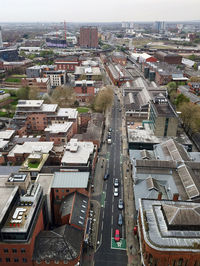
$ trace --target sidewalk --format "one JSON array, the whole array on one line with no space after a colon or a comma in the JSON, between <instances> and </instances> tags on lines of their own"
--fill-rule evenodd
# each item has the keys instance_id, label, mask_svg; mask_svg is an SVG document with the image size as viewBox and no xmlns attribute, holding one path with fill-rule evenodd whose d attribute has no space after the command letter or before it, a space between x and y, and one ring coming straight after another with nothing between
<instances>
[{"instance_id":1,"label":"sidewalk","mask_svg":"<svg viewBox=\"0 0 200 266\"><path fill-rule=\"evenodd\" d=\"M124 191L125 213L126 234L127 250L128 260L128 264L129 266L136 265L141 265L141 261L139 253L139 244L137 238L134 234L133 230L135 225L135 219L134 219L136 214L134 198L133 189L133 184L132 175L131 164L129 159L128 148L128 142L127 138L125 114L123 103L123 99L121 93L120 93L119 97L121 102L122 108L122 112L123 116L122 121L122 147L123 151L122 152L124 160L123 165L123 171Z\"/></svg>"}]
</instances>

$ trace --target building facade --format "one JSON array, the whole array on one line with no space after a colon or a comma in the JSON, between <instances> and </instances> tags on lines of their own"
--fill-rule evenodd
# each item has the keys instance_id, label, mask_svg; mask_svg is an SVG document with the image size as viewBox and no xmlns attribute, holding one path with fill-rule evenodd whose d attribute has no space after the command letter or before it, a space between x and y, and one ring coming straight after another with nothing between
<instances>
[{"instance_id":1,"label":"building facade","mask_svg":"<svg viewBox=\"0 0 200 266\"><path fill-rule=\"evenodd\" d=\"M81 27L80 30L80 46L84 48L98 48L98 31L97 27Z\"/></svg>"}]
</instances>

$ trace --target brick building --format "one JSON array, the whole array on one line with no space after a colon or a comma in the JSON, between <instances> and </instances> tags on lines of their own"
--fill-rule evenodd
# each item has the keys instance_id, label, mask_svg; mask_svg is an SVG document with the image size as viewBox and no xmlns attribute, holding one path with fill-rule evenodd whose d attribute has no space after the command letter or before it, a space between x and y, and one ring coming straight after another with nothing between
<instances>
[{"instance_id":1,"label":"brick building","mask_svg":"<svg viewBox=\"0 0 200 266\"><path fill-rule=\"evenodd\" d=\"M114 52L111 56L113 62L117 64L119 64L125 66L127 62L127 57L124 53L120 52ZM104 59L103 60L104 62Z\"/></svg>"},{"instance_id":2,"label":"brick building","mask_svg":"<svg viewBox=\"0 0 200 266\"><path fill-rule=\"evenodd\" d=\"M70 57L65 57L57 58L54 63L55 63L57 71L58 70L66 70L68 72L73 72L75 71L75 67L80 65L80 62L78 57L72 56Z\"/></svg>"},{"instance_id":3,"label":"brick building","mask_svg":"<svg viewBox=\"0 0 200 266\"><path fill-rule=\"evenodd\" d=\"M49 77L47 78L23 78L22 80L22 84L24 87L28 86L33 89L36 89L37 90L39 95L44 95L42 94L48 93L50 92L51 84L50 86L50 81Z\"/></svg>"},{"instance_id":4,"label":"brick building","mask_svg":"<svg viewBox=\"0 0 200 266\"><path fill-rule=\"evenodd\" d=\"M73 134L73 123L71 122L64 122L66 123L58 124L60 123L50 125L47 127L46 127L44 131L45 131L46 141L53 141L56 145L68 143L67 142L72 138Z\"/></svg>"},{"instance_id":5,"label":"brick building","mask_svg":"<svg viewBox=\"0 0 200 266\"><path fill-rule=\"evenodd\" d=\"M169 64L174 64L181 65L182 61L182 56L179 55L174 53L166 53L161 51L157 51L155 54L155 57L160 61L165 62Z\"/></svg>"},{"instance_id":6,"label":"brick building","mask_svg":"<svg viewBox=\"0 0 200 266\"><path fill-rule=\"evenodd\" d=\"M36 183L34 184L30 184L27 190L26 194L22 195L19 193L19 189L17 186L13 187L0 187L1 192L0 217L1 226L0 229L1 233L0 246L0 260L3 266L8 264L13 266L16 265L20 266L23 265L33 265L32 258L34 250L35 239L38 233L43 230L47 222L45 215L45 209L42 190L41 186Z\"/></svg>"},{"instance_id":7,"label":"brick building","mask_svg":"<svg viewBox=\"0 0 200 266\"><path fill-rule=\"evenodd\" d=\"M95 82L91 80L81 80L79 81L75 81L75 85L74 90L76 95L76 99L80 102L90 102L91 99L93 99L96 93Z\"/></svg>"},{"instance_id":8,"label":"brick building","mask_svg":"<svg viewBox=\"0 0 200 266\"><path fill-rule=\"evenodd\" d=\"M189 90L189 91L198 96L200 95L200 82L188 82Z\"/></svg>"},{"instance_id":9,"label":"brick building","mask_svg":"<svg viewBox=\"0 0 200 266\"><path fill-rule=\"evenodd\" d=\"M186 201L157 200L149 199L139 199L139 217L138 221L141 253L141 256L143 265L155 265L159 266L178 265L188 265L195 266L199 264L200 258L200 214L199 210L200 204Z\"/></svg>"},{"instance_id":10,"label":"brick building","mask_svg":"<svg viewBox=\"0 0 200 266\"><path fill-rule=\"evenodd\" d=\"M93 27L85 26L80 28L80 38L79 42L81 47L86 48L98 48L98 31L97 27Z\"/></svg>"}]
</instances>

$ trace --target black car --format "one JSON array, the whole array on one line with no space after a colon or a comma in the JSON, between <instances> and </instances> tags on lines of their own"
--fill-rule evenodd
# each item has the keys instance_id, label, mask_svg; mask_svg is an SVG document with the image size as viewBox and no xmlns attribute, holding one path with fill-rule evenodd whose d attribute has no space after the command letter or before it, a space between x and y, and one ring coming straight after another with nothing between
<instances>
[{"instance_id":1,"label":"black car","mask_svg":"<svg viewBox=\"0 0 200 266\"><path fill-rule=\"evenodd\" d=\"M107 180L109 178L109 174L105 174L104 176L104 180Z\"/></svg>"}]
</instances>

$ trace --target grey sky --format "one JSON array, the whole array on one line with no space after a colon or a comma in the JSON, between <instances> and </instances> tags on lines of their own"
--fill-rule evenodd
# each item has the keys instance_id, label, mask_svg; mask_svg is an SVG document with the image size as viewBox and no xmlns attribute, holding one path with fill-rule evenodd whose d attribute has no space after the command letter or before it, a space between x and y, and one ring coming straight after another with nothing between
<instances>
[{"instance_id":1,"label":"grey sky","mask_svg":"<svg viewBox=\"0 0 200 266\"><path fill-rule=\"evenodd\" d=\"M74 22L93 22L126 21L148 21L163 20L167 21L190 20L200 20L200 0L0 0L0 22L37 22L41 21L45 22L52 21L58 22L64 20Z\"/></svg>"}]
</instances>

